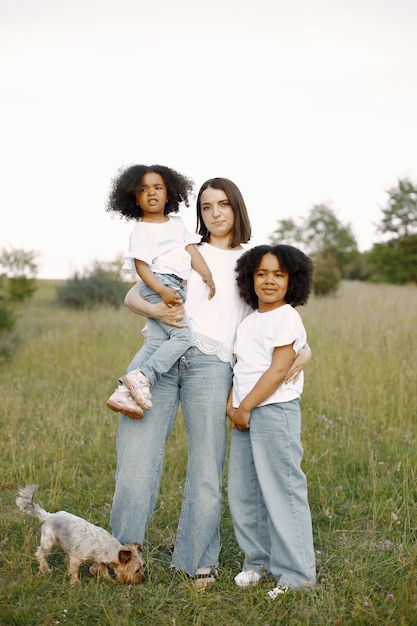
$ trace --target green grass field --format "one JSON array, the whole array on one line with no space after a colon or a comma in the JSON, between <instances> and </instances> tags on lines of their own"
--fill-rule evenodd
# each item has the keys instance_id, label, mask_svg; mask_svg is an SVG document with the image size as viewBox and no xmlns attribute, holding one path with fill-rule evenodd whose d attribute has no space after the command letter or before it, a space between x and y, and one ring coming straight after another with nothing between
<instances>
[{"instance_id":1,"label":"green grass field","mask_svg":"<svg viewBox=\"0 0 417 626\"><path fill-rule=\"evenodd\" d=\"M39 578L34 554L40 535L39 521L20 513L14 502L18 488L28 483L38 483L37 501L52 512L63 508L107 529L114 485L116 417L104 404L140 343L142 319L123 308L84 312L67 311L56 307L54 283L44 282L19 320L20 345L10 362L0 364L0 408L1 430L0 474L0 625L145 625L200 626L345 625L417 625L416 495L417 365L417 288L344 283L336 298L312 299L307 306L298 309L305 323L314 356L307 368L302 404L303 420L304 468L308 478L317 559L318 585L311 592L293 592L273 602L264 599L271 582L249 590L238 589L232 582L242 563L228 512L226 485L222 523L221 577L216 585L204 592L197 592L189 580L170 571L169 564L180 507L187 452L181 412L168 444L160 495L144 548L147 571L146 582L137 586L116 585L90 576L87 565L81 567L81 587L75 588L69 585L64 556L58 549L48 558L53 571Z\"/></svg>"}]
</instances>

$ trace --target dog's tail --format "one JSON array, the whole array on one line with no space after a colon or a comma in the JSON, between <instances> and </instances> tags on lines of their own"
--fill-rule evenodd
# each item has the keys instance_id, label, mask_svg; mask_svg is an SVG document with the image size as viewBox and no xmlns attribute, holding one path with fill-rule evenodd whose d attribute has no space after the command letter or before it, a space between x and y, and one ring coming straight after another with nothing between
<instances>
[{"instance_id":1,"label":"dog's tail","mask_svg":"<svg viewBox=\"0 0 417 626\"><path fill-rule=\"evenodd\" d=\"M37 489L37 485L29 485L19 490L19 495L16 499L16 503L22 512L24 512L37 518L42 521L49 517L50 513L46 512L43 508L38 505L34 503L34 497Z\"/></svg>"}]
</instances>

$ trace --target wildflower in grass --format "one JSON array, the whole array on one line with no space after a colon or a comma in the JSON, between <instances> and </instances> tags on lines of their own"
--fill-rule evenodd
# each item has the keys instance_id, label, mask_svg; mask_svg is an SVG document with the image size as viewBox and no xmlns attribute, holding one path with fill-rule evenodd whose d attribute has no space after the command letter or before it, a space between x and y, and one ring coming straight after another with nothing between
<instances>
[{"instance_id":1,"label":"wildflower in grass","mask_svg":"<svg viewBox=\"0 0 417 626\"><path fill-rule=\"evenodd\" d=\"M390 551L394 549L394 545L393 542L387 539L378 542L378 546L382 549L385 550Z\"/></svg>"},{"instance_id":2,"label":"wildflower in grass","mask_svg":"<svg viewBox=\"0 0 417 626\"><path fill-rule=\"evenodd\" d=\"M401 521L399 517L399 516L394 513L391 513L391 520L392 524L396 526L400 526L401 525Z\"/></svg>"}]
</instances>

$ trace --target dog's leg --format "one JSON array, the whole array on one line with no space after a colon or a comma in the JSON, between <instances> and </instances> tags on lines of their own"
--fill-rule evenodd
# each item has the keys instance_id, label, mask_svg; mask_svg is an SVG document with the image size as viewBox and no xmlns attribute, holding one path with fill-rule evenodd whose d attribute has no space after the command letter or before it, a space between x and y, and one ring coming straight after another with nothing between
<instances>
[{"instance_id":1,"label":"dog's leg","mask_svg":"<svg viewBox=\"0 0 417 626\"><path fill-rule=\"evenodd\" d=\"M111 576L108 570L108 568L106 564L104 563L99 563L98 565L98 569L101 576L105 579L111 582L115 582L115 581Z\"/></svg>"},{"instance_id":2,"label":"dog's leg","mask_svg":"<svg viewBox=\"0 0 417 626\"><path fill-rule=\"evenodd\" d=\"M90 567L89 570L90 574L94 577L98 577L99 573L99 568L97 563L93 563Z\"/></svg>"},{"instance_id":3,"label":"dog's leg","mask_svg":"<svg viewBox=\"0 0 417 626\"><path fill-rule=\"evenodd\" d=\"M43 574L47 573L51 571L46 560L46 558L49 554L51 550L52 549L45 549L41 542L41 544L38 547L35 554L39 564L38 572L40 575Z\"/></svg>"},{"instance_id":4,"label":"dog's leg","mask_svg":"<svg viewBox=\"0 0 417 626\"><path fill-rule=\"evenodd\" d=\"M39 574L44 574L50 571L49 567L46 560L56 542L55 533L50 529L50 525L46 522L42 525L41 535L41 539L40 544L36 551L35 555L39 563Z\"/></svg>"},{"instance_id":5,"label":"dog's leg","mask_svg":"<svg viewBox=\"0 0 417 626\"><path fill-rule=\"evenodd\" d=\"M81 560L72 554L68 555L68 571L70 578L71 583L74 585L80 585L80 581L78 575L79 570L82 560Z\"/></svg>"}]
</instances>

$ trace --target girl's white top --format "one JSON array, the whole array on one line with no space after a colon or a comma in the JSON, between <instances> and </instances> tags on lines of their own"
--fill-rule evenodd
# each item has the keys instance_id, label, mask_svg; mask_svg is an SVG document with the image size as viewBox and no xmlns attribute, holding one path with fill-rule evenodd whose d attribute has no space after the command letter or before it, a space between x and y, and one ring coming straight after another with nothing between
<instances>
[{"instance_id":1,"label":"girl's white top","mask_svg":"<svg viewBox=\"0 0 417 626\"><path fill-rule=\"evenodd\" d=\"M236 280L235 266L238 259L245 251L244 249L238 250L225 250L217 248L207 243L203 243L197 247L205 259L212 273L216 289L215 295L209 302L208 297L208 288L198 273L192 270L187 290L187 296L185 305L191 324L195 346L204 353L215 355L221 360L233 364L233 352L237 328L242 320L251 310L239 296Z\"/></svg>"},{"instance_id":2,"label":"girl's white top","mask_svg":"<svg viewBox=\"0 0 417 626\"><path fill-rule=\"evenodd\" d=\"M195 233L189 233L181 217L173 214L167 222L157 223L138 221L130 236L128 253L124 258L123 268L135 272L134 259L145 261L154 273L169 274L174 274L185 280L189 278L191 270L191 257L184 247L190 244L195 244L201 242L201 236Z\"/></svg>"},{"instance_id":3,"label":"girl's white top","mask_svg":"<svg viewBox=\"0 0 417 626\"><path fill-rule=\"evenodd\" d=\"M253 388L263 373L270 367L273 353L275 347L284 346L294 343L293 347L296 352L306 344L307 335L299 313L290 305L286 304L271 311L262 313L255 311L245 318L237 331L236 346L236 355L237 361L234 367L233 392L233 405L237 407ZM303 389L303 373L302 371L297 382L288 384L284 383L272 394L259 405L290 401L300 396Z\"/></svg>"}]
</instances>

